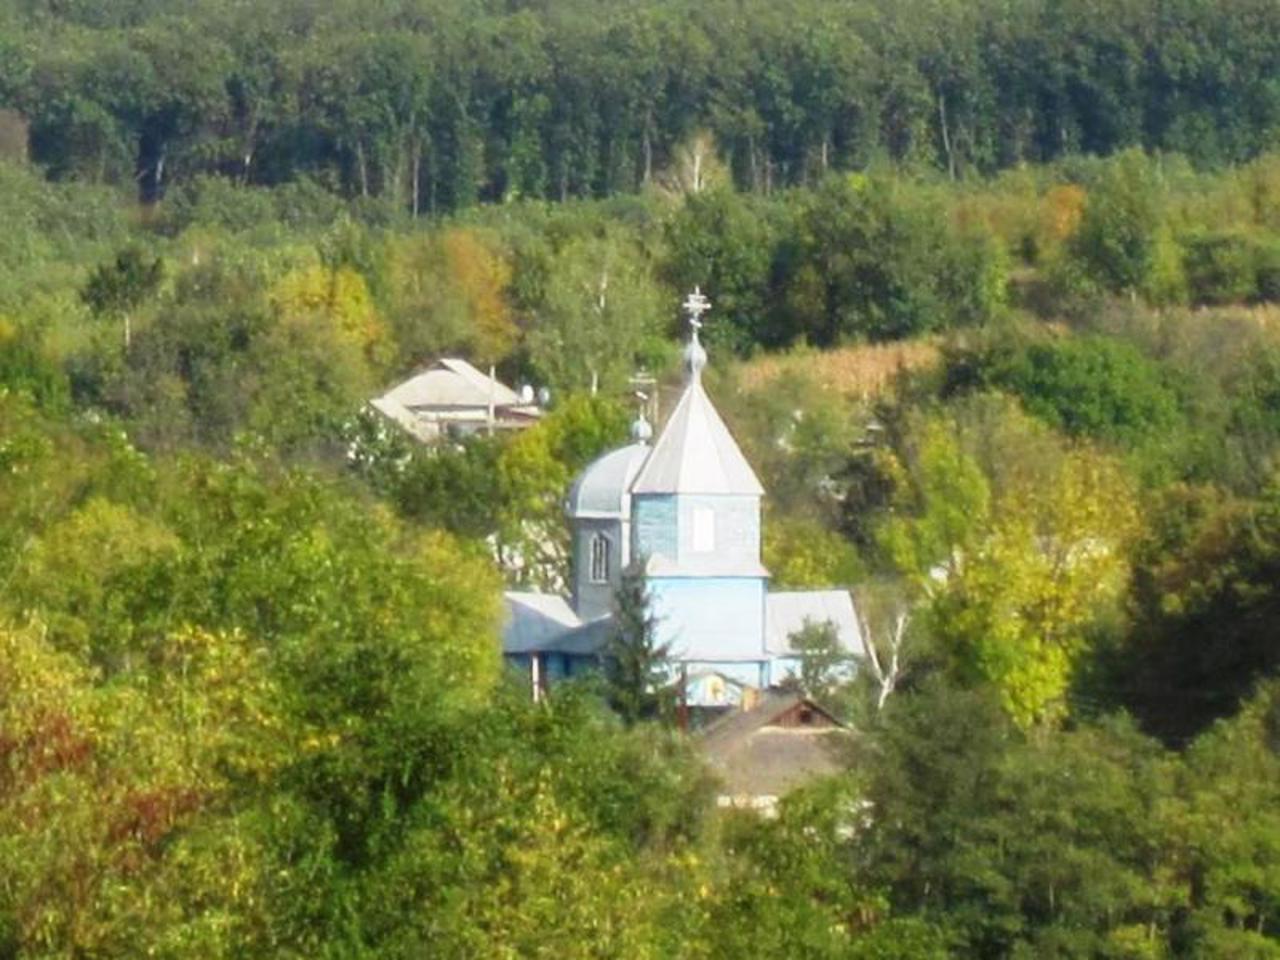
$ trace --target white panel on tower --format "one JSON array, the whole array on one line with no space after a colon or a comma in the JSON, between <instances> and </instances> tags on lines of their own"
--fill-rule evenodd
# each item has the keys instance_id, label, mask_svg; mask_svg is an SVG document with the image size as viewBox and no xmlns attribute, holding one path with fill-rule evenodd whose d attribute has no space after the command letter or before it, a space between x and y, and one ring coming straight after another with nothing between
<instances>
[{"instance_id":1,"label":"white panel on tower","mask_svg":"<svg viewBox=\"0 0 1280 960\"><path fill-rule=\"evenodd\" d=\"M700 507L693 510L692 548L693 552L702 552L709 553L715 551L715 511L710 508Z\"/></svg>"}]
</instances>

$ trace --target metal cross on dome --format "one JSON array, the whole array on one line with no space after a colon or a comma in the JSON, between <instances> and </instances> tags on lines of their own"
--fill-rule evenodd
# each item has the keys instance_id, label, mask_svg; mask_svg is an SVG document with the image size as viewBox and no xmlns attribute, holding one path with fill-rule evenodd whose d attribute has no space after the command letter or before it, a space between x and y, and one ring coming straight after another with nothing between
<instances>
[{"instance_id":1,"label":"metal cross on dome","mask_svg":"<svg viewBox=\"0 0 1280 960\"><path fill-rule=\"evenodd\" d=\"M695 286L694 292L690 293L682 306L689 316L689 323L695 333L702 327L701 315L710 309L711 305L706 296L702 294L699 287Z\"/></svg>"}]
</instances>

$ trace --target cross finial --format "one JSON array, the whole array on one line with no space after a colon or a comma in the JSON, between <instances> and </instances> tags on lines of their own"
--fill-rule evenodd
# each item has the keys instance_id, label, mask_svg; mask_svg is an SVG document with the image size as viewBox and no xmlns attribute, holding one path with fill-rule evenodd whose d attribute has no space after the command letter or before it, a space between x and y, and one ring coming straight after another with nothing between
<instances>
[{"instance_id":1,"label":"cross finial","mask_svg":"<svg viewBox=\"0 0 1280 960\"><path fill-rule=\"evenodd\" d=\"M695 334L702 327L701 315L710 309L711 305L709 300L701 293L700 287L695 286L694 292L690 293L682 306L689 316L689 323Z\"/></svg>"}]
</instances>

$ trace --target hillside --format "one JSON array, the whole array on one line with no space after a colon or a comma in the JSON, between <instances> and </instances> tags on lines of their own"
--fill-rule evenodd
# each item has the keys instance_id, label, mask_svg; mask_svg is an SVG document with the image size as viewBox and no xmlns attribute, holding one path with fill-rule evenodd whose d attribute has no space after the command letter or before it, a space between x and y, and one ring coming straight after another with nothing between
<instances>
[{"instance_id":1,"label":"hillside","mask_svg":"<svg viewBox=\"0 0 1280 960\"><path fill-rule=\"evenodd\" d=\"M1280 152L1280 6L1261 0L915 0L548 2L0 0L0 958L662 958L1262 960L1280 952ZM503 660L504 590L552 592L570 580L565 503L575 477L627 438L651 383L666 414L685 385L683 300L696 285L708 296L699 420L718 410L750 468L722 503L730 513L764 487L762 525L728 524L759 589L837 599L865 643L852 660L823 624L805 623L785 637L795 686L855 733L770 819L717 806L718 786L681 720L669 651L643 648L648 579L629 572L626 624L577 654L599 666L532 696L530 671ZM461 357L516 388L547 389L545 416L424 445L367 404L437 357ZM699 577L717 579L715 522L696 533ZM689 606L717 630L741 611Z\"/></svg>"}]
</instances>

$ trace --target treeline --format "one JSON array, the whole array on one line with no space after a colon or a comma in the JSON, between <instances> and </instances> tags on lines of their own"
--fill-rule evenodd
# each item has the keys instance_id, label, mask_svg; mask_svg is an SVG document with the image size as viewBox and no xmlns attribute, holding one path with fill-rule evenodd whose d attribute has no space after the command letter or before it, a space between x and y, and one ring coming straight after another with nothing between
<instances>
[{"instance_id":1,"label":"treeline","mask_svg":"<svg viewBox=\"0 0 1280 960\"><path fill-rule=\"evenodd\" d=\"M7 0L0 11L0 142L17 151L28 134L33 157L56 175L132 186L148 201L204 173L273 185L308 178L348 197L377 198L400 210L437 213L512 198L602 197L703 174L709 143L718 145L739 188L765 192L887 160L962 176L1081 153L1106 154L1128 147L1185 153L1201 165L1240 161L1273 144L1280 119L1280 13L1267 0L1133 0L1100 8L1087 0L884 2L877 0L746 5L728 0L642 4L572 0L541 4L400 2L382 4L302 2L179 4L157 0L96 4Z\"/></svg>"},{"instance_id":2,"label":"treeline","mask_svg":"<svg viewBox=\"0 0 1280 960\"><path fill-rule=\"evenodd\" d=\"M1074 159L961 184L899 171L831 175L818 184L763 196L735 191L728 183L596 202L486 206L428 222L342 199L305 180L265 189L205 175L176 189L140 223L123 197L108 187L45 180L30 166L0 163L0 210L13 229L0 238L0 306L24 335L47 343L70 376L79 401L117 411L147 408L184 436L222 443L253 417L254 392L284 372L278 347L289 339L288 357L315 350L315 369L295 371L293 404L328 418L431 357L454 352L500 368L505 377L569 391L597 384L616 391L637 368L669 369L680 297L699 284L716 304L706 337L720 360L804 344L825 347L979 328L1022 313L1046 319L1097 316L1111 297L1131 298L1155 309L1264 304L1280 299L1280 157L1267 153L1243 166L1197 173L1184 158L1126 151L1106 159ZM280 437L292 430L276 408L268 417ZM304 394L307 381L321 382L328 397ZM222 390L225 376L240 377L241 391ZM151 283L142 268L164 263ZM205 412L183 427L195 407Z\"/></svg>"}]
</instances>

